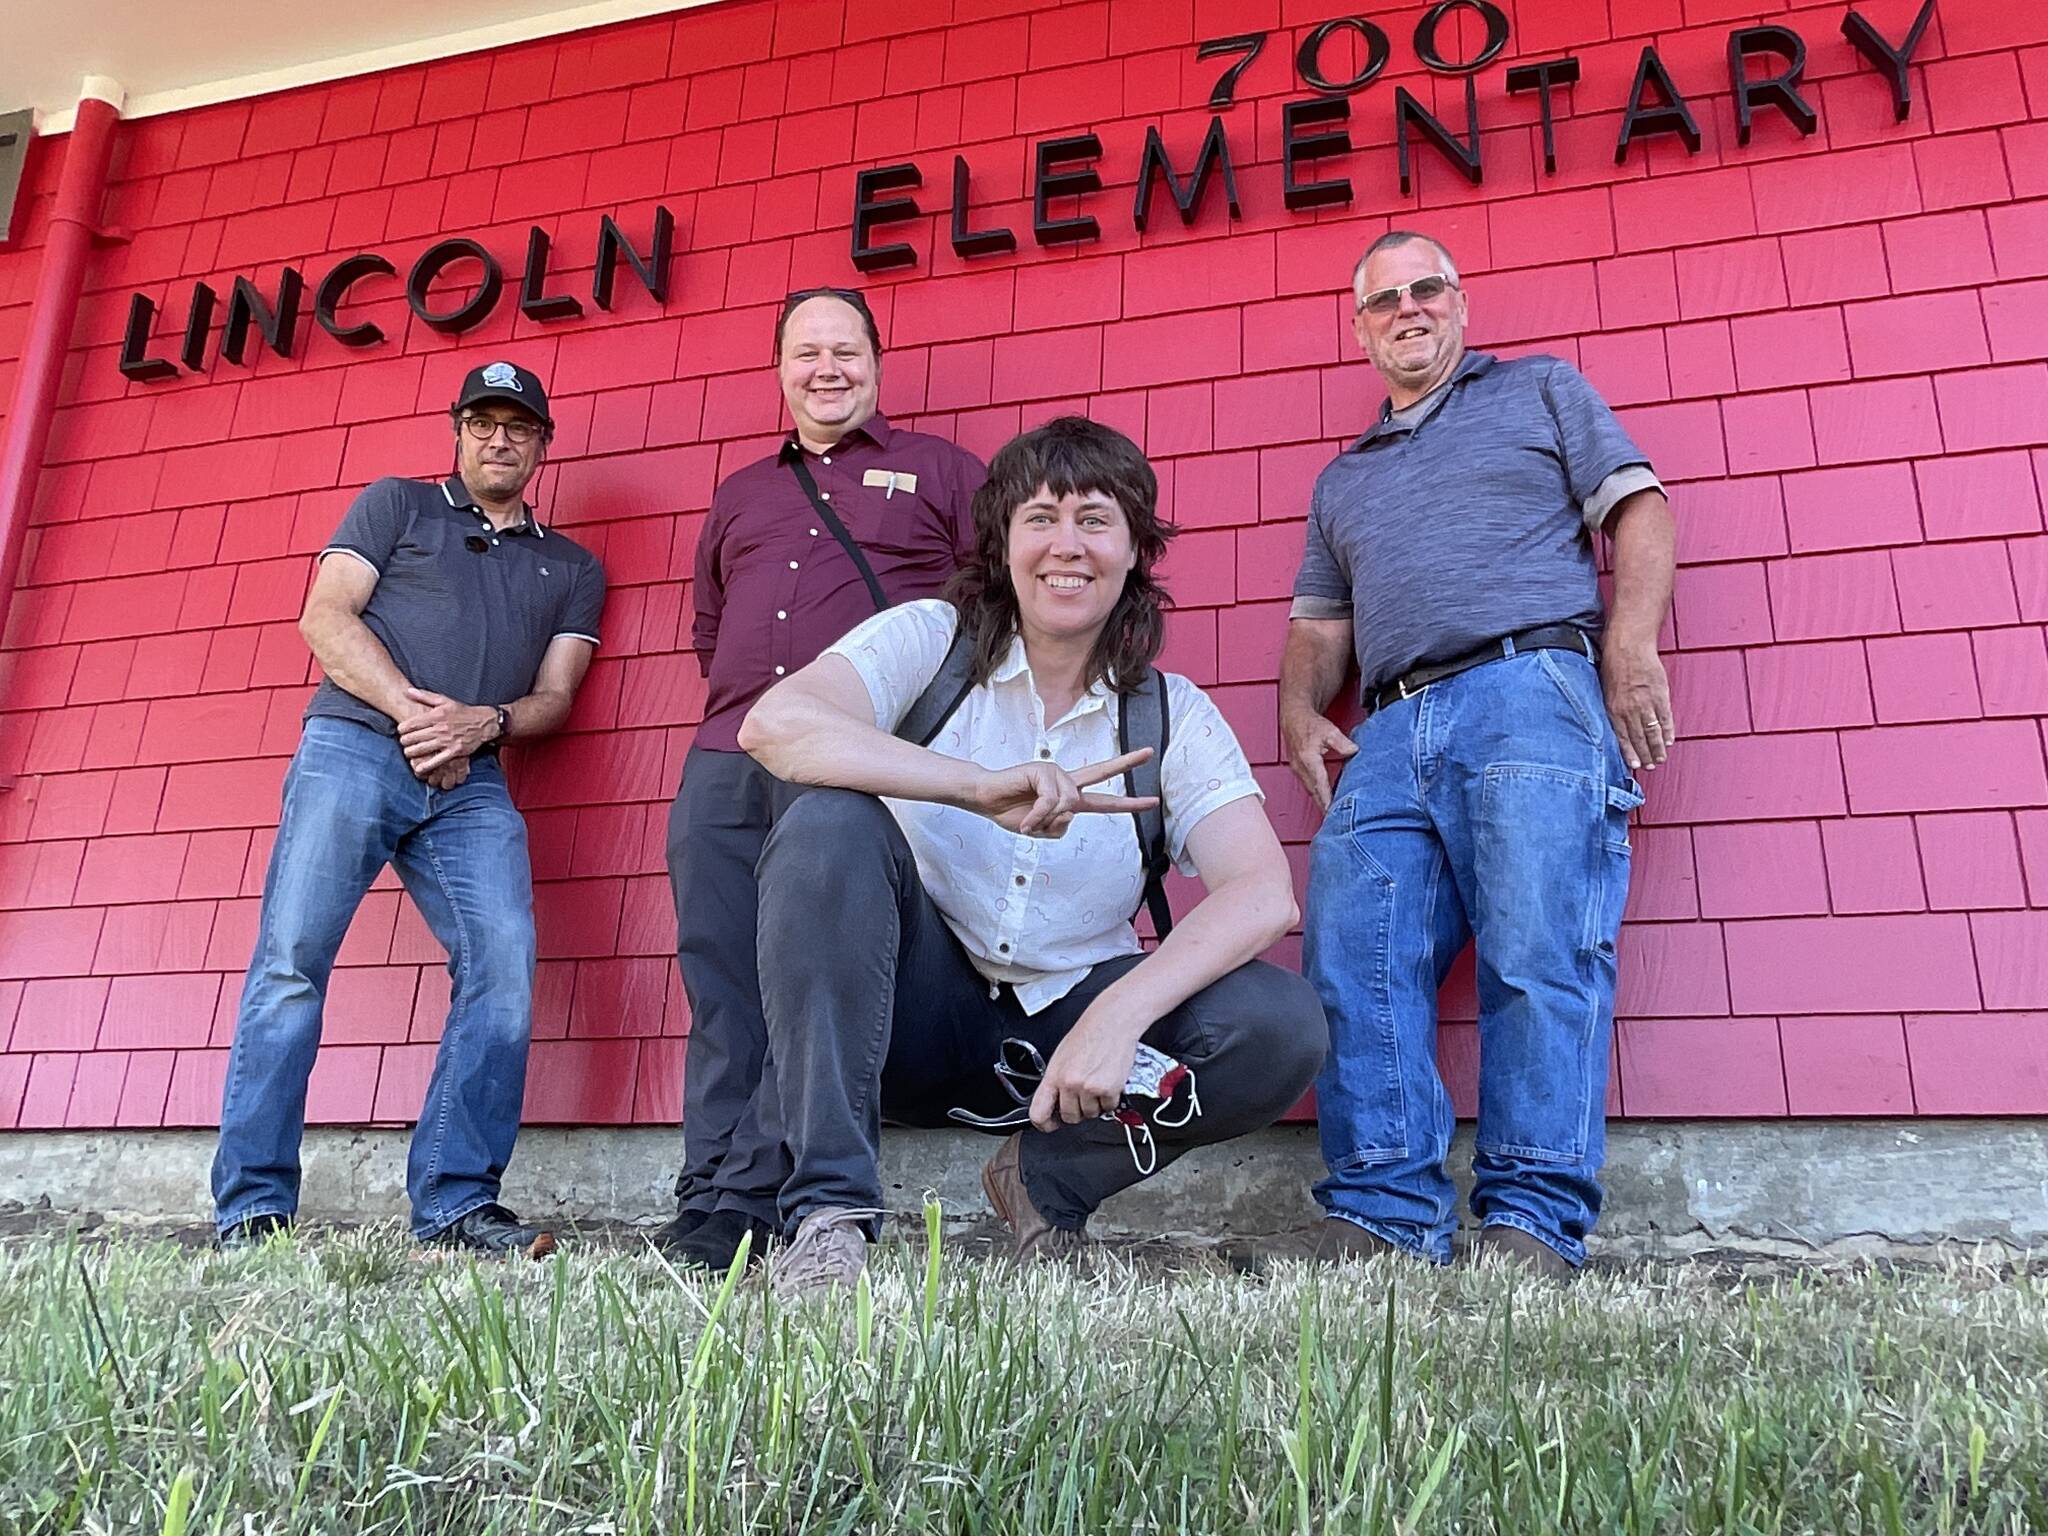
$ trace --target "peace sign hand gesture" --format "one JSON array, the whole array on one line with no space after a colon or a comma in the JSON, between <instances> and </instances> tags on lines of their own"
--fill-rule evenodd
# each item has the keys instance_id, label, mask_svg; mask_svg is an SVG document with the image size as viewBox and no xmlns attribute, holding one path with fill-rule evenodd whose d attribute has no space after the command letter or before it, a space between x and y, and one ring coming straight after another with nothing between
<instances>
[{"instance_id":1,"label":"peace sign hand gesture","mask_svg":"<svg viewBox=\"0 0 2048 1536\"><path fill-rule=\"evenodd\" d=\"M1150 758L1153 750L1148 747L1069 772L1048 761L1030 761L1005 769L985 771L970 807L1016 834L1053 839L1063 835L1075 815L1129 813L1148 810L1159 804L1156 796L1139 797L1084 793L1088 787L1112 779Z\"/></svg>"}]
</instances>

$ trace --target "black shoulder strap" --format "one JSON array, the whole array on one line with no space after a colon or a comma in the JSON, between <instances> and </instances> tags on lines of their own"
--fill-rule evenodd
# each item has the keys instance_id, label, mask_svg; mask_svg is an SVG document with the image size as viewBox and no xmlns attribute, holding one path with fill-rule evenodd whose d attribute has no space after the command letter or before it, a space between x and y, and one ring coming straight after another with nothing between
<instances>
[{"instance_id":1,"label":"black shoulder strap","mask_svg":"<svg viewBox=\"0 0 2048 1536\"><path fill-rule=\"evenodd\" d=\"M1170 715L1165 674L1152 668L1136 692L1119 694L1118 735L1120 754L1152 746L1152 757L1126 775L1132 797L1159 797L1159 803L1151 810L1132 813L1138 839L1144 883L1141 907L1150 912L1156 936L1162 940L1172 931L1172 920L1162 881L1170 866L1166 845L1164 800L1161 771L1170 740Z\"/></svg>"},{"instance_id":2,"label":"black shoulder strap","mask_svg":"<svg viewBox=\"0 0 2048 1536\"><path fill-rule=\"evenodd\" d=\"M894 735L920 746L927 746L946 722L957 710L972 687L972 643L964 624L960 624L936 673L899 722Z\"/></svg>"},{"instance_id":3,"label":"black shoulder strap","mask_svg":"<svg viewBox=\"0 0 2048 1536\"><path fill-rule=\"evenodd\" d=\"M887 609L891 604L864 554L847 529L820 493L805 461L801 447L785 455L795 476L814 508L836 540L852 561L867 587L878 612Z\"/></svg>"}]
</instances>

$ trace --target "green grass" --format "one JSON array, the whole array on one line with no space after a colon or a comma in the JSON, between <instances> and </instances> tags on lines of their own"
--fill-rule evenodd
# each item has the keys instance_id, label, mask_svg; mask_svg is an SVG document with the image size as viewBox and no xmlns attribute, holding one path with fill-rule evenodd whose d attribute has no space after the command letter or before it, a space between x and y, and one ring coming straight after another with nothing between
<instances>
[{"instance_id":1,"label":"green grass","mask_svg":"<svg viewBox=\"0 0 2048 1536\"><path fill-rule=\"evenodd\" d=\"M1939 1268L1741 1271L1698 1264L1592 1275L1566 1290L1466 1270L1284 1268L1266 1280L1109 1260L1093 1272L1014 1272L914 1238L886 1245L859 1295L830 1306L779 1308L754 1284L691 1283L648 1255L599 1247L522 1268L422 1261L393 1229L309 1237L226 1258L147 1241L15 1240L0 1253L0 1531L777 1532L2027 1532L2048 1526L2048 1276L1959 1261Z\"/></svg>"}]
</instances>

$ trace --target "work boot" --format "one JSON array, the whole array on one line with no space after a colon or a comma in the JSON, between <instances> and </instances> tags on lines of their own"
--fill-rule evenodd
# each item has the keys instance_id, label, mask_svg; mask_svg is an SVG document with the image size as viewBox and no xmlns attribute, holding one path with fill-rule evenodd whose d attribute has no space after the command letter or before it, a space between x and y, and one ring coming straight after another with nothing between
<instances>
[{"instance_id":1,"label":"work boot","mask_svg":"<svg viewBox=\"0 0 2048 1536\"><path fill-rule=\"evenodd\" d=\"M1576 1277L1576 1268L1555 1250L1538 1238L1519 1228L1503 1224L1485 1225L1472 1245L1471 1258L1474 1264L1512 1265L1536 1277L1551 1280L1568 1281Z\"/></svg>"},{"instance_id":2,"label":"work boot","mask_svg":"<svg viewBox=\"0 0 2048 1536\"><path fill-rule=\"evenodd\" d=\"M1221 1251L1227 1263L1237 1272L1264 1276L1279 1262L1296 1260L1317 1264L1337 1263L1349 1259L1368 1260L1390 1255L1419 1258L1354 1223L1333 1216L1314 1222L1313 1227L1227 1243Z\"/></svg>"},{"instance_id":3,"label":"work boot","mask_svg":"<svg viewBox=\"0 0 2048 1536\"><path fill-rule=\"evenodd\" d=\"M763 1261L767 1246L773 1235L771 1228L737 1210L721 1209L710 1214L688 1235L665 1250L679 1264L723 1274L733 1263L743 1239L750 1237L747 1262L749 1269Z\"/></svg>"},{"instance_id":4,"label":"work boot","mask_svg":"<svg viewBox=\"0 0 2048 1536\"><path fill-rule=\"evenodd\" d=\"M551 1232L522 1223L518 1217L501 1205L489 1204L472 1211L425 1239L430 1246L462 1250L489 1257L521 1257L537 1260L546 1257L556 1251L556 1238Z\"/></svg>"},{"instance_id":5,"label":"work boot","mask_svg":"<svg viewBox=\"0 0 2048 1536\"><path fill-rule=\"evenodd\" d=\"M778 1300L791 1301L823 1294L836 1287L853 1288L866 1265L868 1241L862 1224L882 1213L873 1209L820 1207L809 1212L799 1224L793 1237L782 1247L769 1269L768 1285Z\"/></svg>"},{"instance_id":6,"label":"work boot","mask_svg":"<svg viewBox=\"0 0 2048 1536\"><path fill-rule=\"evenodd\" d=\"M1084 1252L1090 1246L1084 1230L1059 1228L1041 1214L1030 1199L1020 1168L1022 1132L1008 1136L982 1170L981 1183L992 1208L1011 1230L1015 1240L1012 1258L1018 1262L1072 1258Z\"/></svg>"},{"instance_id":7,"label":"work boot","mask_svg":"<svg viewBox=\"0 0 2048 1536\"><path fill-rule=\"evenodd\" d=\"M258 1248L274 1237L290 1235L293 1227L292 1218L274 1213L265 1213L252 1216L217 1232L215 1242L217 1249L223 1252L241 1252Z\"/></svg>"}]
</instances>

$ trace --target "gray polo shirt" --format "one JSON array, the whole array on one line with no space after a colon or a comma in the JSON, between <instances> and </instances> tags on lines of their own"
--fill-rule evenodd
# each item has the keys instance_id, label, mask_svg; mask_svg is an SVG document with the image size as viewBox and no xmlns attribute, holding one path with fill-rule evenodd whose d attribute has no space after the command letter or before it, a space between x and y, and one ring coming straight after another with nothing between
<instances>
[{"instance_id":1,"label":"gray polo shirt","mask_svg":"<svg viewBox=\"0 0 2048 1536\"><path fill-rule=\"evenodd\" d=\"M604 572L592 553L531 517L509 529L494 529L458 475L440 483L386 477L367 487L354 501L320 558L355 558L379 576L361 618L413 685L469 704L504 705L531 692L547 645L565 634L597 645L605 592ZM304 716L349 719L395 736L392 718L324 678Z\"/></svg>"},{"instance_id":2,"label":"gray polo shirt","mask_svg":"<svg viewBox=\"0 0 2048 1536\"><path fill-rule=\"evenodd\" d=\"M1615 504L1636 491L1659 486L1647 460L1590 384L1568 362L1545 356L1502 360L1470 351L1444 385L1401 412L1383 408L1380 420L1324 469L1315 484L1292 617L1351 620L1364 695L1419 665L1449 660L1503 635L1565 621L1598 631L1603 615L1591 538Z\"/></svg>"}]
</instances>

